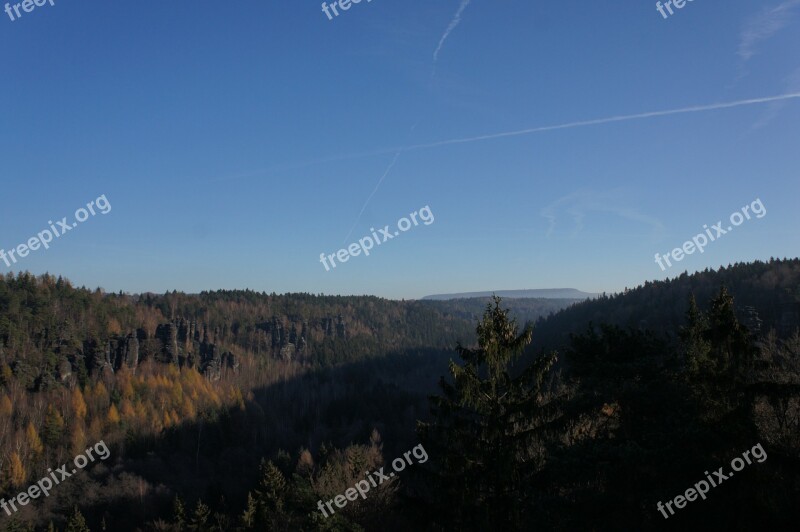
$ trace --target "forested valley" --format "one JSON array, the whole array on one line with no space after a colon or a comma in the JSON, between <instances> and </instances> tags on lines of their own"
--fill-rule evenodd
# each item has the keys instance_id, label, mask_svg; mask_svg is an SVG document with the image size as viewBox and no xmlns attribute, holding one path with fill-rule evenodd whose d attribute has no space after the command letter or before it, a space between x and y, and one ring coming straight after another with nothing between
<instances>
[{"instance_id":1,"label":"forested valley","mask_svg":"<svg viewBox=\"0 0 800 532\"><path fill-rule=\"evenodd\" d=\"M797 524L800 473L800 260L772 260L685 275L559 309L522 300L392 301L379 298L228 291L129 295L75 287L62 277L9 274L0 279L0 492L7 500L96 442L105 441L112 453L11 516L0 511L0 525L6 530L475 530L616 530L694 528L713 522L713 528L789 530ZM316 507L420 443L431 457L327 518ZM753 465L666 520L655 508L759 442L769 458Z\"/></svg>"}]
</instances>

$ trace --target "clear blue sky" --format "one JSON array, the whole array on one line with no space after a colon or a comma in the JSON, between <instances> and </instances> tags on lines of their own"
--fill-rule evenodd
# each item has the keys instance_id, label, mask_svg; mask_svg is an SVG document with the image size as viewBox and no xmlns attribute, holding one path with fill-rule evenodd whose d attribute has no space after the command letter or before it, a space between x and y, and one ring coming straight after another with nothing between
<instances>
[{"instance_id":1,"label":"clear blue sky","mask_svg":"<svg viewBox=\"0 0 800 532\"><path fill-rule=\"evenodd\" d=\"M2 107L0 111L0 248L10 250L103 193L113 207L9 267L0 261L0 272L26 270L64 275L79 285L129 292L226 288L414 298L436 292L561 287L613 292L645 282L739 261L798 255L800 240L800 98L616 121L413 149L404 148L554 125L800 93L800 1L694 0L665 21L650 1L588 2L365 0L330 21L316 0L211 2L207 0L116 2L54 0L13 21L3 12L0 21ZM653 256L671 250L759 197L769 214L750 221L663 273ZM318 258L428 205L436 222L416 228L327 272Z\"/></svg>"}]
</instances>

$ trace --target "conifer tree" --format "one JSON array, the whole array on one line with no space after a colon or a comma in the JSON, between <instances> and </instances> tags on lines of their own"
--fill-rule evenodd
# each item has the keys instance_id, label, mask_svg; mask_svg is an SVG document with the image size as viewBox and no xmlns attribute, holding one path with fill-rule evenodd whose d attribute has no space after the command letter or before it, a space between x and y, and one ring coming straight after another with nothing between
<instances>
[{"instance_id":1,"label":"conifer tree","mask_svg":"<svg viewBox=\"0 0 800 532\"><path fill-rule=\"evenodd\" d=\"M183 502L180 497L176 494L173 504L173 510L174 524L177 530L180 531L184 530L186 523L186 519L185 506Z\"/></svg>"},{"instance_id":2,"label":"conifer tree","mask_svg":"<svg viewBox=\"0 0 800 532\"><path fill-rule=\"evenodd\" d=\"M687 325L681 328L680 335L683 346L686 368L690 375L695 375L708 369L709 361L710 345L704 337L708 326L706 317L698 308L694 294L691 294L689 301L689 308L686 314Z\"/></svg>"},{"instance_id":3,"label":"conifer tree","mask_svg":"<svg viewBox=\"0 0 800 532\"><path fill-rule=\"evenodd\" d=\"M542 420L542 383L556 359L555 354L538 357L529 367L517 372L512 371L513 363L531 341L532 331L529 325L519 336L517 324L500 305L500 298L494 297L493 305L489 304L477 329L478 349L471 349L458 345L457 351L464 363L460 366L451 360L452 384L441 377L440 384L443 395L431 397L433 422L419 424L420 437L437 467L434 492L449 527L464 529L518 529L524 521L524 509L532 504L531 480L541 466Z\"/></svg>"},{"instance_id":4,"label":"conifer tree","mask_svg":"<svg viewBox=\"0 0 800 532\"><path fill-rule=\"evenodd\" d=\"M204 531L209 529L208 524L211 514L209 507L200 500L198 500L196 507L189 526L190 530L199 532Z\"/></svg>"},{"instance_id":5,"label":"conifer tree","mask_svg":"<svg viewBox=\"0 0 800 532\"><path fill-rule=\"evenodd\" d=\"M65 532L91 532L89 527L88 527L84 517L77 507L75 505L73 513L68 522L66 527Z\"/></svg>"}]
</instances>

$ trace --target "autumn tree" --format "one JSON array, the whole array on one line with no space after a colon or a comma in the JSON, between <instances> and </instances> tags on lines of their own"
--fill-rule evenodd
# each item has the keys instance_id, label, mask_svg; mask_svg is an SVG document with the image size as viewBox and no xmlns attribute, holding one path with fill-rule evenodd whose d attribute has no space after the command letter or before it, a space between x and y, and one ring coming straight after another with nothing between
<instances>
[{"instance_id":1,"label":"autumn tree","mask_svg":"<svg viewBox=\"0 0 800 532\"><path fill-rule=\"evenodd\" d=\"M29 422L26 428L26 440L28 447L30 453L36 457L38 457L44 452L44 447L39 435L37 431L32 422Z\"/></svg>"},{"instance_id":2,"label":"autumn tree","mask_svg":"<svg viewBox=\"0 0 800 532\"><path fill-rule=\"evenodd\" d=\"M77 419L84 422L87 412L87 406L82 392L79 387L75 387L71 395L71 403L73 412Z\"/></svg>"},{"instance_id":3,"label":"autumn tree","mask_svg":"<svg viewBox=\"0 0 800 532\"><path fill-rule=\"evenodd\" d=\"M11 453L9 461L8 478L9 483L14 487L20 487L27 481L27 474L21 459L18 453L15 451Z\"/></svg>"}]
</instances>

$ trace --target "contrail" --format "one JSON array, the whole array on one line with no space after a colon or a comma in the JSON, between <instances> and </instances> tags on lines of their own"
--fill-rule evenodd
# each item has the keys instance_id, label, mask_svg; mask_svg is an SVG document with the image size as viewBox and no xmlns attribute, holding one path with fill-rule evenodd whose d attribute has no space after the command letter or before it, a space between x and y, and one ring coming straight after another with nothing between
<instances>
[{"instance_id":1,"label":"contrail","mask_svg":"<svg viewBox=\"0 0 800 532\"><path fill-rule=\"evenodd\" d=\"M380 179L372 192L365 202L355 222L348 233L344 240L345 245L348 239L359 222L364 211L374 195L376 193L384 179L385 179L393 167L396 163L399 157L401 152L398 151Z\"/></svg>"},{"instance_id":2,"label":"contrail","mask_svg":"<svg viewBox=\"0 0 800 532\"><path fill-rule=\"evenodd\" d=\"M219 179L224 180L249 177L273 171L306 167L326 163L357 159L393 153L398 154L411 151L438 147L447 145L474 142L499 138L525 135L539 132L634 120L655 117L715 110L782 101L800 98L800 92L793 92L781 95L713 104L627 115L573 122L556 125L538 127L514 131L462 138L438 141L424 144L384 148L368 151L348 153L330 157L291 164L278 165L258 171L238 176L231 176Z\"/></svg>"},{"instance_id":3,"label":"contrail","mask_svg":"<svg viewBox=\"0 0 800 532\"><path fill-rule=\"evenodd\" d=\"M434 64L438 59L439 53L450 34L459 24L461 20L461 15L469 4L471 0L462 0L462 1L454 17L443 34L433 55Z\"/></svg>"},{"instance_id":4,"label":"contrail","mask_svg":"<svg viewBox=\"0 0 800 532\"><path fill-rule=\"evenodd\" d=\"M431 143L414 145L398 148L387 149L386 152L397 151L404 152L470 142L525 135L540 132L581 127L595 125L671 115L709 111L786 100L800 97L800 91L781 95L705 105L627 115L623 115L611 117L566 123L557 125L545 126L500 133L440 141Z\"/></svg>"}]
</instances>

